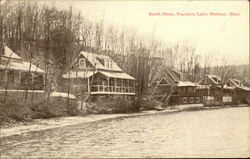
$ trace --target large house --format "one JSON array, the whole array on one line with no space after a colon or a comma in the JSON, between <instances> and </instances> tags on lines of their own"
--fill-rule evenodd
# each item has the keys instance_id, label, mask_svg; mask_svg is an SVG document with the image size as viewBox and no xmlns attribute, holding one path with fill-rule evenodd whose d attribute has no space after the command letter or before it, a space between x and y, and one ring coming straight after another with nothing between
<instances>
[{"instance_id":1,"label":"large house","mask_svg":"<svg viewBox=\"0 0 250 159\"><path fill-rule=\"evenodd\" d=\"M3 44L2 48L4 48L0 50L0 89L34 89L39 90L44 88L44 71L37 66L29 62L24 61L22 58L15 53L5 44Z\"/></svg>"},{"instance_id":2,"label":"large house","mask_svg":"<svg viewBox=\"0 0 250 159\"><path fill-rule=\"evenodd\" d=\"M120 95L130 97L135 95L135 78L129 75L122 70L115 62L115 61L108 56L92 53L81 51L78 57L74 61L71 66L71 70L63 75L64 81L64 88L77 96L86 95L100 96L107 95L112 96L116 95Z\"/></svg>"}]
</instances>

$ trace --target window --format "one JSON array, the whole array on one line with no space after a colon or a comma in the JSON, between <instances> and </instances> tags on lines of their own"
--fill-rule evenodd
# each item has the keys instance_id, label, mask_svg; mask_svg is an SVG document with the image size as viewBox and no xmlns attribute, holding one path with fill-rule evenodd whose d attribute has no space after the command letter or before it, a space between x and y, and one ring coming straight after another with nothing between
<instances>
[{"instance_id":1,"label":"window","mask_svg":"<svg viewBox=\"0 0 250 159\"><path fill-rule=\"evenodd\" d=\"M188 87L188 93L190 93L194 92L192 87Z\"/></svg>"},{"instance_id":2,"label":"window","mask_svg":"<svg viewBox=\"0 0 250 159\"><path fill-rule=\"evenodd\" d=\"M34 85L35 89L43 89L44 79L43 75L39 74L35 74L34 77Z\"/></svg>"},{"instance_id":3,"label":"window","mask_svg":"<svg viewBox=\"0 0 250 159\"><path fill-rule=\"evenodd\" d=\"M82 68L86 68L86 61L83 57L82 59L79 59L79 68L84 69Z\"/></svg>"},{"instance_id":4,"label":"window","mask_svg":"<svg viewBox=\"0 0 250 159\"><path fill-rule=\"evenodd\" d=\"M163 78L160 82L159 85L164 85L168 84L167 80Z\"/></svg>"},{"instance_id":5,"label":"window","mask_svg":"<svg viewBox=\"0 0 250 159\"><path fill-rule=\"evenodd\" d=\"M107 68L112 68L112 61L111 60L107 58L108 59L105 59L104 67L105 66Z\"/></svg>"},{"instance_id":6,"label":"window","mask_svg":"<svg viewBox=\"0 0 250 159\"><path fill-rule=\"evenodd\" d=\"M112 68L113 62L110 60L109 64L109 68L113 69Z\"/></svg>"},{"instance_id":7,"label":"window","mask_svg":"<svg viewBox=\"0 0 250 159\"><path fill-rule=\"evenodd\" d=\"M0 81L3 80L4 80L4 70L0 70Z\"/></svg>"},{"instance_id":8,"label":"window","mask_svg":"<svg viewBox=\"0 0 250 159\"><path fill-rule=\"evenodd\" d=\"M187 97L183 97L183 103L187 103Z\"/></svg>"},{"instance_id":9,"label":"window","mask_svg":"<svg viewBox=\"0 0 250 159\"><path fill-rule=\"evenodd\" d=\"M8 74L8 82L10 82L14 83L14 71L9 71Z\"/></svg>"},{"instance_id":10,"label":"window","mask_svg":"<svg viewBox=\"0 0 250 159\"><path fill-rule=\"evenodd\" d=\"M108 68L109 68L109 60L107 58L105 61L105 67Z\"/></svg>"},{"instance_id":11,"label":"window","mask_svg":"<svg viewBox=\"0 0 250 159\"><path fill-rule=\"evenodd\" d=\"M196 102L199 103L200 103L200 97L196 97Z\"/></svg>"},{"instance_id":12,"label":"window","mask_svg":"<svg viewBox=\"0 0 250 159\"><path fill-rule=\"evenodd\" d=\"M32 83L32 75L27 72L21 72L21 84L28 84L28 80L30 84ZM28 78L29 78L30 79L28 79Z\"/></svg>"},{"instance_id":13,"label":"window","mask_svg":"<svg viewBox=\"0 0 250 159\"><path fill-rule=\"evenodd\" d=\"M193 103L194 101L193 97L190 97L190 103Z\"/></svg>"}]
</instances>

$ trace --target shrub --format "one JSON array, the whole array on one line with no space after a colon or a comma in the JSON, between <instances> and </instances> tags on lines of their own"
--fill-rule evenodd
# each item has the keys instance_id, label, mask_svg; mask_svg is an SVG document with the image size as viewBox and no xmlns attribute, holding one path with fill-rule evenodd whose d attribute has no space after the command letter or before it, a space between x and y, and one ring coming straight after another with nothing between
<instances>
[{"instance_id":1,"label":"shrub","mask_svg":"<svg viewBox=\"0 0 250 159\"><path fill-rule=\"evenodd\" d=\"M25 121L30 120L33 118L49 118L54 117L71 115L75 115L78 113L77 110L77 103L76 99L69 99L69 101L67 97L57 97L51 96L48 101L47 99L48 99L46 94L42 92L36 93L38 92L29 92L26 101L24 101L24 94L26 92L15 91L13 92L8 92L6 100L5 105L1 104L1 111L0 115L3 120L10 118L19 121ZM4 93L0 93L0 103L3 103L4 95Z\"/></svg>"},{"instance_id":2,"label":"shrub","mask_svg":"<svg viewBox=\"0 0 250 159\"><path fill-rule=\"evenodd\" d=\"M141 99L137 99L135 102L135 103L137 106L138 107L142 110L152 110L156 108L154 107L157 107L162 106L162 102L161 102L154 100L148 100L144 98L139 98Z\"/></svg>"},{"instance_id":3,"label":"shrub","mask_svg":"<svg viewBox=\"0 0 250 159\"><path fill-rule=\"evenodd\" d=\"M138 106L134 104L132 100L129 100L123 97L120 97L118 96L114 98L105 98L105 99L100 97L96 98L95 96L95 100L87 104L87 110L89 113L100 114L120 113L122 113L139 112Z\"/></svg>"}]
</instances>

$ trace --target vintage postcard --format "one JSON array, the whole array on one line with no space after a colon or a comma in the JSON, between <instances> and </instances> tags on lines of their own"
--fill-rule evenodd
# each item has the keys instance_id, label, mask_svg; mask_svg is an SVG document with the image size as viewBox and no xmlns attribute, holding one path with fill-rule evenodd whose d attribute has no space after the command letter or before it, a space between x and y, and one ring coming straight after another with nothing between
<instances>
[{"instance_id":1,"label":"vintage postcard","mask_svg":"<svg viewBox=\"0 0 250 159\"><path fill-rule=\"evenodd\" d=\"M226 0L217 1L209 0L205 1L185 0L136 0L109 0L0 0L0 158L222 158L245 158L250 157L250 123L249 24L249 1L243 0L236 1Z\"/></svg>"}]
</instances>

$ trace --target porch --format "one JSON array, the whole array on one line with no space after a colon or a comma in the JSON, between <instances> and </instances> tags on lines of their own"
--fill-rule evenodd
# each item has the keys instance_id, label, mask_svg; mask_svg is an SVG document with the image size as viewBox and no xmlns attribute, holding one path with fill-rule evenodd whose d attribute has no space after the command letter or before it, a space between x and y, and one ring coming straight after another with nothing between
<instances>
[{"instance_id":1,"label":"porch","mask_svg":"<svg viewBox=\"0 0 250 159\"><path fill-rule=\"evenodd\" d=\"M7 89L14 89L23 90L29 88L27 89L34 90L43 90L44 86L44 74L40 73L31 72L16 70L8 70L10 69L3 71L5 70L0 69L0 79L1 83L0 84L0 88L6 88L7 85Z\"/></svg>"},{"instance_id":2,"label":"porch","mask_svg":"<svg viewBox=\"0 0 250 159\"><path fill-rule=\"evenodd\" d=\"M135 95L135 82L134 78L130 78L126 76L118 76L118 73L113 73L105 74L107 73L98 72L93 76L89 78L88 79L88 92L91 94L118 94L131 95Z\"/></svg>"},{"instance_id":3,"label":"porch","mask_svg":"<svg viewBox=\"0 0 250 159\"><path fill-rule=\"evenodd\" d=\"M134 95L135 93L135 91L133 87L125 87L115 86L99 85L92 85L91 90L91 94L123 94Z\"/></svg>"}]
</instances>

